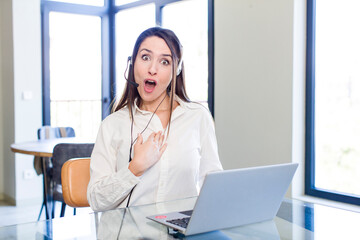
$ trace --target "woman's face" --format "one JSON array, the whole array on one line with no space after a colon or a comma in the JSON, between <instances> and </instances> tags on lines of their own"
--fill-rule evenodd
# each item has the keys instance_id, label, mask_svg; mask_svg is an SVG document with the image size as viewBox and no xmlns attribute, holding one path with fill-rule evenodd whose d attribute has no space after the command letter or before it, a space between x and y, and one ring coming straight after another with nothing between
<instances>
[{"instance_id":1,"label":"woman's face","mask_svg":"<svg viewBox=\"0 0 360 240\"><path fill-rule=\"evenodd\" d=\"M134 74L135 80L139 85L137 89L143 101L143 104L158 104L162 100L166 93L166 90L172 78L172 63L171 52L169 48L164 40L156 36L152 36L145 39L141 44L135 60L134 67Z\"/></svg>"}]
</instances>

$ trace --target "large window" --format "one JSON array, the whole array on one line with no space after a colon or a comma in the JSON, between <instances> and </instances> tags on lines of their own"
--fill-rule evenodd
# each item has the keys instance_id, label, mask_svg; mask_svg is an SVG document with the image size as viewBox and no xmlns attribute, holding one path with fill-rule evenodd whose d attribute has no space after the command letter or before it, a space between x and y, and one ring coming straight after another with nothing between
<instances>
[{"instance_id":1,"label":"large window","mask_svg":"<svg viewBox=\"0 0 360 240\"><path fill-rule=\"evenodd\" d=\"M172 29L178 36L184 47L184 59L187 91L191 100L200 102L207 106L213 112L213 12L213 0L207 0L55 0L42 0L43 45L43 123L47 125L62 126L70 126L74 128L78 137L95 138L101 120L110 113L111 104L117 96L121 96L125 83L124 74L128 56L130 56L137 36L148 27L161 26Z\"/></svg>"},{"instance_id":2,"label":"large window","mask_svg":"<svg viewBox=\"0 0 360 240\"><path fill-rule=\"evenodd\" d=\"M125 85L124 73L126 69L126 65L128 57L132 55L133 46L134 46L136 39L141 32L147 28L155 26L155 3L151 3L131 8L120 11L116 14L115 20L116 28L116 57L117 74L116 76L117 96L121 96L123 90ZM141 15L141 18L137 17Z\"/></svg>"},{"instance_id":3,"label":"large window","mask_svg":"<svg viewBox=\"0 0 360 240\"><path fill-rule=\"evenodd\" d=\"M306 193L311 195L360 205L360 66L360 33L358 29L360 21L360 2L356 0L345 0L341 1L331 0L308 0L307 83L307 102L306 167Z\"/></svg>"},{"instance_id":4,"label":"large window","mask_svg":"<svg viewBox=\"0 0 360 240\"><path fill-rule=\"evenodd\" d=\"M76 130L76 134L81 136L88 137L95 136L98 127L101 120L101 52L101 17L57 12L50 12L49 19L50 51L49 67L50 71L50 122L52 126L71 126Z\"/></svg>"},{"instance_id":5,"label":"large window","mask_svg":"<svg viewBox=\"0 0 360 240\"><path fill-rule=\"evenodd\" d=\"M166 5L163 9L163 26L167 28L173 29L181 40L184 47L184 55L183 59L185 64L186 71L185 72L186 76L189 80L186 82L187 92L191 100L207 103L208 95L208 24L207 20L208 10L207 2L202 0L193 0L189 1L182 1ZM183 16L184 12L187 12L187 18Z\"/></svg>"}]
</instances>

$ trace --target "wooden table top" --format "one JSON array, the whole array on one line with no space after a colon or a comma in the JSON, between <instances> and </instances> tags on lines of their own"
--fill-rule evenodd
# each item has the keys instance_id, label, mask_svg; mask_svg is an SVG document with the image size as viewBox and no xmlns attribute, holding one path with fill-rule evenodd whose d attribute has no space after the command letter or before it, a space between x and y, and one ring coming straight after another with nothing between
<instances>
[{"instance_id":1,"label":"wooden table top","mask_svg":"<svg viewBox=\"0 0 360 240\"><path fill-rule=\"evenodd\" d=\"M58 144L63 143L92 143L81 138L73 137L69 137L67 138L59 138L40 140L26 142L16 143L11 144L11 150L16 153L20 153L25 154L42 157L52 157L54 147Z\"/></svg>"}]
</instances>

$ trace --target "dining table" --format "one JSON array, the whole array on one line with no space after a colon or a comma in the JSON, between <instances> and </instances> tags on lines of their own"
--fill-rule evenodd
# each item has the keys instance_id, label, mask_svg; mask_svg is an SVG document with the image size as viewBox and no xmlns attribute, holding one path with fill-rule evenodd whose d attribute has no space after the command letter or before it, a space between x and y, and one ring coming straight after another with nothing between
<instances>
[{"instance_id":1,"label":"dining table","mask_svg":"<svg viewBox=\"0 0 360 240\"><path fill-rule=\"evenodd\" d=\"M49 177L46 170L48 167L48 162L50 162L53 155L53 151L54 147L58 144L65 143L91 143L94 142L86 138L76 137L65 137L61 138L41 139L40 140L28 141L10 144L12 145L10 147L12 152L22 154L31 155L35 157L41 157L41 164L43 179L43 203L42 208L45 207L45 215L46 219L51 219L49 209L52 209L49 205L51 201L48 201L50 197L48 182L49 182ZM39 217L40 219L41 209L40 211Z\"/></svg>"},{"instance_id":2,"label":"dining table","mask_svg":"<svg viewBox=\"0 0 360 240\"><path fill-rule=\"evenodd\" d=\"M85 138L73 137L66 137L62 138L42 139L41 140L29 141L11 144L10 149L15 153L19 153L36 156L41 157L52 157L54 147L58 144L63 143L89 143L89 140Z\"/></svg>"}]
</instances>

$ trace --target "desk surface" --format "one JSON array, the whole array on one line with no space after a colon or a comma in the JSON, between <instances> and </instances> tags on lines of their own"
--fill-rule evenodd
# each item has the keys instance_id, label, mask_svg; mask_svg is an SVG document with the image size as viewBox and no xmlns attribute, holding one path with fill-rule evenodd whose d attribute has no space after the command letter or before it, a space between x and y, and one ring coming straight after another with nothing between
<instances>
[{"instance_id":1,"label":"desk surface","mask_svg":"<svg viewBox=\"0 0 360 240\"><path fill-rule=\"evenodd\" d=\"M66 138L58 138L41 140L18 143L15 143L11 144L11 150L16 153L19 153L31 155L42 157L52 157L53 149L57 144L62 143L90 143L85 139L73 137L70 137Z\"/></svg>"},{"instance_id":2,"label":"desk surface","mask_svg":"<svg viewBox=\"0 0 360 240\"><path fill-rule=\"evenodd\" d=\"M188 210L193 208L196 198L183 199L183 200L132 207L125 209L120 209L94 214L84 214L70 217L58 218L52 220L17 225L0 228L0 239L174 239L167 232L167 228L163 226L145 218L145 216L172 211ZM305 239L359 239L360 233L360 213L353 212L295 200L284 199L278 213L274 220L245 226L238 227L187 237L185 239Z\"/></svg>"}]
</instances>

